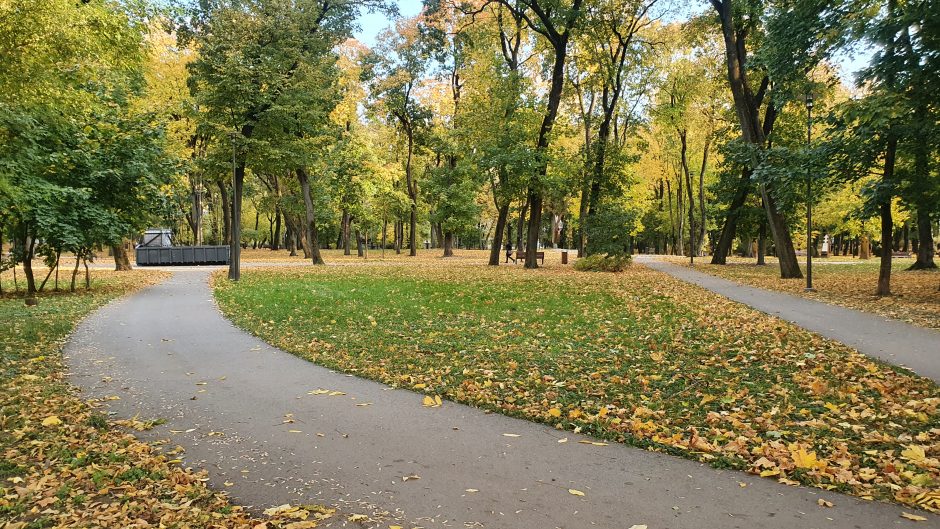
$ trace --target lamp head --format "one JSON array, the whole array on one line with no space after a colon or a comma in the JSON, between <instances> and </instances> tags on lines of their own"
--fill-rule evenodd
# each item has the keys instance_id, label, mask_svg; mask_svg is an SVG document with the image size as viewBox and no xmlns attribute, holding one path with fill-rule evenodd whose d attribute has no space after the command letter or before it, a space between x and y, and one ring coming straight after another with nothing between
<instances>
[{"instance_id":1,"label":"lamp head","mask_svg":"<svg viewBox=\"0 0 940 529\"><path fill-rule=\"evenodd\" d=\"M806 96L805 100L805 104L807 109L812 109L814 105L814 102L813 95L808 93Z\"/></svg>"}]
</instances>

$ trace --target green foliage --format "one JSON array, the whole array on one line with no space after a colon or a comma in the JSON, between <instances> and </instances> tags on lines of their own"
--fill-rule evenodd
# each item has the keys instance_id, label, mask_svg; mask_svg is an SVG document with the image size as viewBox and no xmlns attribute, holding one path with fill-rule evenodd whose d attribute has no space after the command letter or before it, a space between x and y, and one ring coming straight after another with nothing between
<instances>
[{"instance_id":1,"label":"green foliage","mask_svg":"<svg viewBox=\"0 0 940 529\"><path fill-rule=\"evenodd\" d=\"M577 260L574 264L574 268L579 271L608 272L622 272L631 264L631 256L626 254L614 255L607 255L595 254Z\"/></svg>"},{"instance_id":2,"label":"green foliage","mask_svg":"<svg viewBox=\"0 0 940 529\"><path fill-rule=\"evenodd\" d=\"M605 201L598 209L597 213L589 218L586 228L587 236L587 244L586 251L588 255L621 256L629 256L631 252L631 235L637 226L637 214L635 210L626 208L623 204L613 201Z\"/></svg>"}]
</instances>

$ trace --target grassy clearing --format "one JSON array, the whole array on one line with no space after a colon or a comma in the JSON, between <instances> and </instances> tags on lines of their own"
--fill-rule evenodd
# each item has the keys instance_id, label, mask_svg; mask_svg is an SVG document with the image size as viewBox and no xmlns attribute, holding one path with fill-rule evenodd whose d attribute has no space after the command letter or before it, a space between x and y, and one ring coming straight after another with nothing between
<instances>
[{"instance_id":1,"label":"grassy clearing","mask_svg":"<svg viewBox=\"0 0 940 529\"><path fill-rule=\"evenodd\" d=\"M132 435L115 426L91 404L79 399L64 377L60 351L65 339L80 319L104 303L156 281L165 275L155 271L114 272L94 271L91 291L79 290L77 294L57 293L43 294L37 307L26 307L22 299L0 299L0 382L0 519L5 529L37 529L45 527L252 527L262 521L250 518L240 507L230 505L224 496L205 487L203 476L180 468L172 459L179 450L140 442ZM285 520L301 512L295 508L277 514ZM271 527L277 527L277 515Z\"/></svg>"},{"instance_id":2,"label":"grassy clearing","mask_svg":"<svg viewBox=\"0 0 940 529\"><path fill-rule=\"evenodd\" d=\"M892 270L892 291L894 295L889 297L879 297L874 294L877 284L879 260L875 258L863 261L847 257L835 256L825 259L814 259L813 282L817 292L804 292L805 279L787 280L779 279L779 269L775 259L768 258L768 266L754 266L753 259L731 258L726 266L707 264L707 259L696 263L696 269L731 280L763 288L785 292L888 317L925 327L940 329L940 270L906 271L914 259L894 259ZM687 258L680 261L684 264L688 262Z\"/></svg>"},{"instance_id":3,"label":"grassy clearing","mask_svg":"<svg viewBox=\"0 0 940 529\"><path fill-rule=\"evenodd\" d=\"M216 296L229 318L271 343L323 365L446 398L610 440L676 453L723 467L743 469L789 483L803 483L871 498L888 499L933 510L940 509L940 390L933 382L876 362L850 349L638 265L622 274L579 273L559 266L530 272L514 267L490 268L469 262L423 259L410 264L252 270L238 284L216 281Z\"/></svg>"}]
</instances>

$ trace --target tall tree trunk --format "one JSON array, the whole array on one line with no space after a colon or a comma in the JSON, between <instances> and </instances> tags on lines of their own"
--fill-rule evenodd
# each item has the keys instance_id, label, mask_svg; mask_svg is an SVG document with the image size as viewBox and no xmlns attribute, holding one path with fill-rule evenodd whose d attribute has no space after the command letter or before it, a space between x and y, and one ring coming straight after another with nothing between
<instances>
[{"instance_id":1,"label":"tall tree trunk","mask_svg":"<svg viewBox=\"0 0 940 529\"><path fill-rule=\"evenodd\" d=\"M281 244L281 214L279 206L275 206L275 211L274 228L272 236L272 240L271 249L274 251L279 251Z\"/></svg>"},{"instance_id":2,"label":"tall tree trunk","mask_svg":"<svg viewBox=\"0 0 940 529\"><path fill-rule=\"evenodd\" d=\"M115 271L130 271L132 268L129 257L128 245L128 241L125 239L118 244L111 247L115 263Z\"/></svg>"},{"instance_id":3,"label":"tall tree trunk","mask_svg":"<svg viewBox=\"0 0 940 529\"><path fill-rule=\"evenodd\" d=\"M364 248L362 235L358 226L355 230L355 236L357 244L357 257L364 257Z\"/></svg>"},{"instance_id":4,"label":"tall tree trunk","mask_svg":"<svg viewBox=\"0 0 940 529\"><path fill-rule=\"evenodd\" d=\"M876 294L880 296L891 296L890 284L892 263L892 238L894 229L891 209L892 195L884 192L879 206L881 219L881 256L878 283ZM893 183L896 159L897 140L889 131L889 137L886 148L883 175L883 180L887 189L891 189Z\"/></svg>"},{"instance_id":5,"label":"tall tree trunk","mask_svg":"<svg viewBox=\"0 0 940 529\"><path fill-rule=\"evenodd\" d=\"M718 242L712 255L711 264L719 264L724 265L727 261L727 257L731 250L736 234L736 226L742 209L746 201L750 185L751 172L749 168L742 171L742 176L728 209Z\"/></svg>"},{"instance_id":6,"label":"tall tree trunk","mask_svg":"<svg viewBox=\"0 0 940 529\"><path fill-rule=\"evenodd\" d=\"M706 231L706 212L705 203L704 180L704 175L707 170L709 154L712 136L709 133L706 137L705 144L703 148L703 155L702 162L699 174L699 187L698 192L700 216L700 223L698 233L696 252L697 255L701 254L704 242Z\"/></svg>"},{"instance_id":7,"label":"tall tree trunk","mask_svg":"<svg viewBox=\"0 0 940 529\"><path fill-rule=\"evenodd\" d=\"M453 232L449 230L444 232L443 253L443 257L453 257L453 250L454 236Z\"/></svg>"},{"instance_id":8,"label":"tall tree trunk","mask_svg":"<svg viewBox=\"0 0 940 529\"><path fill-rule=\"evenodd\" d=\"M523 203L518 221L518 226L516 236L516 248L519 252L523 250L525 223L526 221L529 203L529 199L527 195L525 202Z\"/></svg>"},{"instance_id":9,"label":"tall tree trunk","mask_svg":"<svg viewBox=\"0 0 940 529\"><path fill-rule=\"evenodd\" d=\"M416 239L417 233L417 207L415 202L412 202L410 210L409 239L409 256L417 256L417 243Z\"/></svg>"},{"instance_id":10,"label":"tall tree trunk","mask_svg":"<svg viewBox=\"0 0 940 529\"><path fill-rule=\"evenodd\" d=\"M760 183L759 188L764 203L764 207L768 222L774 242L775 252L779 262L781 278L803 278L802 273L799 267L789 230L784 217L777 208L775 200L764 185Z\"/></svg>"},{"instance_id":11,"label":"tall tree trunk","mask_svg":"<svg viewBox=\"0 0 940 529\"><path fill-rule=\"evenodd\" d=\"M388 222L386 218L383 218L383 225L381 241L382 241L382 258L384 259L385 255L387 236L387 228Z\"/></svg>"},{"instance_id":12,"label":"tall tree trunk","mask_svg":"<svg viewBox=\"0 0 940 529\"><path fill-rule=\"evenodd\" d=\"M762 218L759 225L758 242L757 260L756 264L761 266L766 265L765 259L766 249L766 221Z\"/></svg>"},{"instance_id":13,"label":"tall tree trunk","mask_svg":"<svg viewBox=\"0 0 940 529\"><path fill-rule=\"evenodd\" d=\"M230 264L228 278L236 281L240 279L241 232L242 204L245 169L245 164L243 161L236 164L234 188L232 195L231 235L230 248Z\"/></svg>"},{"instance_id":14,"label":"tall tree trunk","mask_svg":"<svg viewBox=\"0 0 940 529\"><path fill-rule=\"evenodd\" d=\"M937 265L934 260L934 243L932 233L932 220L926 205L922 205L917 210L917 222L918 244L915 263L908 270L931 269L936 269Z\"/></svg>"},{"instance_id":15,"label":"tall tree trunk","mask_svg":"<svg viewBox=\"0 0 940 529\"><path fill-rule=\"evenodd\" d=\"M507 199L503 205L498 208L498 213L497 220L493 237L493 244L490 253L488 265L497 267L500 263L501 250L502 250L504 232L506 227L510 204Z\"/></svg>"},{"instance_id":16,"label":"tall tree trunk","mask_svg":"<svg viewBox=\"0 0 940 529\"><path fill-rule=\"evenodd\" d=\"M26 276L27 284L27 296L32 297L37 291L35 279L32 266L32 261L35 255L35 239L27 235L24 235L22 242L25 252L23 263L24 272Z\"/></svg>"},{"instance_id":17,"label":"tall tree trunk","mask_svg":"<svg viewBox=\"0 0 940 529\"><path fill-rule=\"evenodd\" d=\"M227 189L223 180L219 180L217 183L220 193L220 197L221 209L223 213L222 217L223 223L223 229L222 233L221 244L226 245L231 244L231 207Z\"/></svg>"},{"instance_id":18,"label":"tall tree trunk","mask_svg":"<svg viewBox=\"0 0 940 529\"><path fill-rule=\"evenodd\" d=\"M304 168L298 168L296 172L301 186L305 206L306 234L306 245L305 249L309 249L309 257L314 265L320 265L324 264L319 248L318 237L315 215L308 176Z\"/></svg>"},{"instance_id":19,"label":"tall tree trunk","mask_svg":"<svg viewBox=\"0 0 940 529\"><path fill-rule=\"evenodd\" d=\"M75 292L76 288L76 280L79 266L80 262L80 253L76 252L75 255L75 264L72 272L70 288L70 292Z\"/></svg>"},{"instance_id":20,"label":"tall tree trunk","mask_svg":"<svg viewBox=\"0 0 940 529\"><path fill-rule=\"evenodd\" d=\"M765 77L757 94L752 91L748 78L745 37L747 33L736 27L733 17L732 0L711 0L721 23L725 52L728 79L743 139L758 149L765 149L766 140L772 129L777 113L772 100L768 102L763 122L760 118L759 111L770 80ZM780 267L781 278L802 278L789 230L784 218L777 208L771 190L767 190L767 184L761 184L759 188L764 204ZM758 154L752 150L750 166L752 170L759 165Z\"/></svg>"}]
</instances>

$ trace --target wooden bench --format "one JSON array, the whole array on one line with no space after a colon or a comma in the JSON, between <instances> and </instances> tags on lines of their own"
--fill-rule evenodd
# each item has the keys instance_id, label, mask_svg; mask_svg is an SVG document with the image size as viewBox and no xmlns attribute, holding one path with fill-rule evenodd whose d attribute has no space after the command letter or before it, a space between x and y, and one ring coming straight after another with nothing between
<instances>
[{"instance_id":1,"label":"wooden bench","mask_svg":"<svg viewBox=\"0 0 940 529\"><path fill-rule=\"evenodd\" d=\"M516 261L524 261L526 257L526 251L515 251L515 257ZM537 251L535 254L537 260L540 260L541 264L544 265L544 261L545 253L544 251ZM508 264L509 255L507 254L505 263L506 261Z\"/></svg>"}]
</instances>

